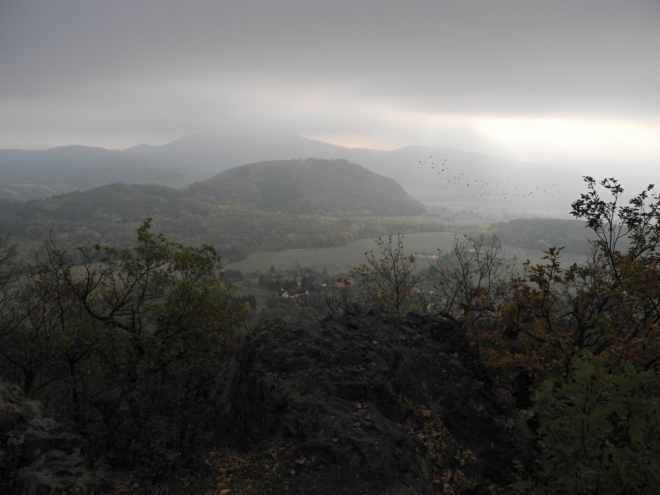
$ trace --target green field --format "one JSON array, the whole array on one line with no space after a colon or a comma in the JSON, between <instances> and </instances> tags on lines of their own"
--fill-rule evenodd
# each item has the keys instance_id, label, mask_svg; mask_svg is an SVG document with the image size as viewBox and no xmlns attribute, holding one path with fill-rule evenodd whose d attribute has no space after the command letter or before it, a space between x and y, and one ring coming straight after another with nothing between
<instances>
[{"instance_id":1,"label":"green field","mask_svg":"<svg viewBox=\"0 0 660 495\"><path fill-rule=\"evenodd\" d=\"M364 262L364 252L377 248L373 240L360 240L340 247L303 250L289 250L272 252L254 253L244 259L226 266L225 269L236 269L246 272L255 270L260 271L267 271L272 264L277 270L284 270L294 267L296 263L303 267L311 268L320 271L325 267L330 274L345 273L355 266ZM404 250L409 253L437 254L437 250L441 249L443 253L451 251L454 234L448 232L432 233L407 234L404 238Z\"/></svg>"},{"instance_id":2,"label":"green field","mask_svg":"<svg viewBox=\"0 0 660 495\"><path fill-rule=\"evenodd\" d=\"M330 274L344 273L365 261L364 252L377 248L373 240L360 240L340 247L330 248L290 250L249 254L247 258L225 266L226 269L237 269L243 272L256 271L266 272L272 265L278 270L286 270L294 267L296 263L300 266L320 271L325 267ZM446 232L434 233L408 233L404 238L404 248L407 253L416 253L434 255L439 248L443 254L451 251L455 233ZM504 253L507 258L515 256L521 263L527 259L534 263L539 263L543 255L542 251L518 248L514 246L507 246ZM565 264L578 263L585 261L585 256L566 252L561 258ZM424 261L420 260L420 266L425 265Z\"/></svg>"},{"instance_id":3,"label":"green field","mask_svg":"<svg viewBox=\"0 0 660 495\"><path fill-rule=\"evenodd\" d=\"M333 216L309 214L298 214L299 217L305 218L320 219L333 220L337 221L342 219L369 220L378 219L384 221L422 223L436 223L446 225L448 222L438 217L421 215L409 215L387 216L363 216L359 215L353 216Z\"/></svg>"}]
</instances>

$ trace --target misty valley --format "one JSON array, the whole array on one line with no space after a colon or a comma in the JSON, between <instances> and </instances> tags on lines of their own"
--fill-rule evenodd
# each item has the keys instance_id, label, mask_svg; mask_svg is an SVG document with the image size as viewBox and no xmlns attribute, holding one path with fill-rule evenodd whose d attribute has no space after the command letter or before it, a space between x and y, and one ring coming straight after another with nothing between
<instances>
[{"instance_id":1,"label":"misty valley","mask_svg":"<svg viewBox=\"0 0 660 495\"><path fill-rule=\"evenodd\" d=\"M660 195L656 186L660 153L660 1L355 0L0 0L0 495L660 495Z\"/></svg>"},{"instance_id":2,"label":"misty valley","mask_svg":"<svg viewBox=\"0 0 660 495\"><path fill-rule=\"evenodd\" d=\"M554 185L562 171L549 169L529 175L519 163L451 150L410 147L389 152L345 148L281 133L262 138L263 146L246 145L247 135L194 135L160 146L142 145L122 151L76 146L37 150L0 150L0 377L0 483L8 493L205 493L218 495L276 493L452 493L456 494L647 493L660 482L660 407L656 369L660 361L658 257L660 202L652 186L631 197L615 179L580 178L577 184Z\"/></svg>"}]
</instances>

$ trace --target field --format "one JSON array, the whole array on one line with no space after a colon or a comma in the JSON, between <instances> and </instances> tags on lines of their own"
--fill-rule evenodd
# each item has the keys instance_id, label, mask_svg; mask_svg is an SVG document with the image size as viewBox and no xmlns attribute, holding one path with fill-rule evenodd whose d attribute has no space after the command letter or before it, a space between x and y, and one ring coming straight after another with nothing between
<instances>
[{"instance_id":1,"label":"field","mask_svg":"<svg viewBox=\"0 0 660 495\"><path fill-rule=\"evenodd\" d=\"M329 274L345 273L355 266L364 262L364 252L377 248L373 240L360 240L340 247L304 250L289 250L273 252L253 253L243 260L227 265L225 269L236 269L246 272L255 270L265 272L273 265L277 270L284 270L294 267L297 262L302 267L312 268L320 272L325 267ZM443 253L451 250L454 234L447 232L439 233L421 233L407 234L404 238L404 248L406 252L412 253L437 254L437 249L441 249Z\"/></svg>"},{"instance_id":2,"label":"field","mask_svg":"<svg viewBox=\"0 0 660 495\"><path fill-rule=\"evenodd\" d=\"M364 253L377 248L373 240L360 240L340 247L305 250L289 250L273 252L254 253L249 255L246 259L227 265L225 269L236 269L244 272L255 271L266 272L272 264L277 270L286 270L293 267L297 264L302 267L311 268L320 272L325 267L330 274L346 273L353 267L364 262ZM443 254L452 251L452 244L455 234L448 232L439 233L421 233L407 234L404 238L404 248L407 253L417 253L431 255L437 254L439 248ZM508 245L505 249L506 257L516 256L520 262L528 259L533 263L539 263L544 254L539 250L523 249ZM569 253L562 256L562 260L567 264L585 261L585 256ZM425 262L421 261L419 265L423 267Z\"/></svg>"},{"instance_id":3,"label":"field","mask_svg":"<svg viewBox=\"0 0 660 495\"><path fill-rule=\"evenodd\" d=\"M368 220L377 219L385 221L400 222L425 223L437 223L447 225L446 221L440 218L432 216L418 215L377 216L340 216L342 217L334 216L308 214L298 214L299 217L324 219L333 220L339 220L345 218L360 220Z\"/></svg>"}]
</instances>

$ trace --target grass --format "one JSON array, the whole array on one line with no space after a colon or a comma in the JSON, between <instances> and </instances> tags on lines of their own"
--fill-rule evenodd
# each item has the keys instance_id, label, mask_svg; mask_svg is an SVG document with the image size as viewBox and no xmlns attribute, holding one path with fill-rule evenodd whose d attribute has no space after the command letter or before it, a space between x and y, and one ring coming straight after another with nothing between
<instances>
[{"instance_id":1,"label":"grass","mask_svg":"<svg viewBox=\"0 0 660 495\"><path fill-rule=\"evenodd\" d=\"M347 273L350 269L365 262L364 252L376 249L375 243L371 240L360 240L340 247L330 248L291 250L272 252L253 253L243 260L227 265L225 269L236 269L244 272L255 271L266 272L272 264L276 270L286 270L295 267L296 263L302 267L314 269L320 272L325 267L329 274ZM407 253L436 254L439 248L443 254L452 251L452 244L455 234L450 232L410 233L404 236L404 248ZM524 249L513 246L506 246L505 251L506 257L516 256L521 263L528 259L534 264L540 262L543 255L541 250ZM561 258L566 266L576 262L580 263L586 261L586 256L573 253L563 253ZM420 260L420 266L426 263Z\"/></svg>"},{"instance_id":2,"label":"grass","mask_svg":"<svg viewBox=\"0 0 660 495\"><path fill-rule=\"evenodd\" d=\"M447 225L447 220L432 216L416 215L392 216L332 216L312 214L299 214L296 216L307 218L314 218L338 221L344 219L367 220L371 220L375 219L383 221L422 223L436 223L444 225Z\"/></svg>"},{"instance_id":3,"label":"grass","mask_svg":"<svg viewBox=\"0 0 660 495\"><path fill-rule=\"evenodd\" d=\"M273 265L276 270L286 270L294 267L296 263L302 267L311 268L320 272L325 267L329 274L347 273L351 268L364 262L364 252L377 248L373 240L360 240L340 247L330 248L291 250L273 252L253 253L243 260L227 265L225 269L236 269L246 272L255 270L265 272ZM437 248L442 249L443 253L450 252L454 234L449 232L410 233L404 236L404 250L410 253L437 254Z\"/></svg>"}]
</instances>

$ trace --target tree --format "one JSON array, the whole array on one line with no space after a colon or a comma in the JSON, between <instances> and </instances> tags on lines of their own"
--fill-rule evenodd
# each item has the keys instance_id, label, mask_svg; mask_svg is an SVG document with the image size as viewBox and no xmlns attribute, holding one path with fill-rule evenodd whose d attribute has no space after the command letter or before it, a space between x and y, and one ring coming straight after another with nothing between
<instances>
[{"instance_id":1,"label":"tree","mask_svg":"<svg viewBox=\"0 0 660 495\"><path fill-rule=\"evenodd\" d=\"M603 199L595 180L585 176L588 191L573 203L572 214L596 234L586 263L565 266L561 259L561 247L549 247L541 264L524 263L522 271L511 270L497 256L484 257L483 239L463 240L434 272L443 297L441 311L469 330L480 361L487 364L496 388L515 400L510 406L524 412L529 425L535 430L540 454L536 472L515 486L523 493L612 494L655 493L660 485L660 445L657 433L660 424L657 373L660 367L660 252L660 199L651 185L624 205L620 205L623 189L615 179L605 179L599 184L612 199ZM494 244L485 253L496 252Z\"/></svg>"},{"instance_id":2,"label":"tree","mask_svg":"<svg viewBox=\"0 0 660 495\"><path fill-rule=\"evenodd\" d=\"M2 365L10 375L21 377L25 391L86 432L105 455L135 462L164 462L167 455L201 446L197 434L216 422L214 410L222 389L221 381L231 330L247 317L248 309L233 302L233 287L222 281L222 260L212 246L185 247L150 232L151 223L148 219L138 230L135 248L118 250L109 246L85 244L75 249L63 249L51 239L47 241L25 277L19 291L28 315L19 327L1 338L0 351Z\"/></svg>"},{"instance_id":3,"label":"tree","mask_svg":"<svg viewBox=\"0 0 660 495\"><path fill-rule=\"evenodd\" d=\"M10 333L16 326L20 325L25 316L20 304L17 299L16 287L16 283L21 274L22 266L18 260L17 245L12 243L9 237L0 238L0 335Z\"/></svg>"},{"instance_id":4,"label":"tree","mask_svg":"<svg viewBox=\"0 0 660 495\"><path fill-rule=\"evenodd\" d=\"M586 351L605 357L614 368L623 360L631 361L639 370L658 369L660 365L660 258L657 249L660 242L660 200L651 185L624 205L619 204L623 189L615 179L601 180L601 185L612 199L602 199L596 183L591 177L584 177L589 191L573 204L572 214L595 233L593 247L585 263L566 266L561 261L562 247L548 249L542 262L537 264L523 263L522 270L516 270L515 261L503 258L496 239L485 245L483 238L456 238L453 252L439 260L433 271L439 296L439 312L459 322L472 338L476 358L490 367L495 386L516 399L514 407L525 408L531 404L533 387L547 378L573 373L572 361Z\"/></svg>"},{"instance_id":5,"label":"tree","mask_svg":"<svg viewBox=\"0 0 660 495\"><path fill-rule=\"evenodd\" d=\"M517 274L517 259L506 259L501 241L494 235L487 243L482 234L478 236L454 236L452 251L444 256L439 256L435 264L431 265L431 275L435 282L434 287L437 292L434 296L434 304L440 314L450 318L459 323L473 339L476 360L481 361L481 335L488 336L487 332L493 329L494 319L502 307L510 301L512 290L510 282Z\"/></svg>"},{"instance_id":6,"label":"tree","mask_svg":"<svg viewBox=\"0 0 660 495\"><path fill-rule=\"evenodd\" d=\"M375 241L381 256L376 257L373 250L365 253L366 263L354 268L351 273L357 279L358 287L366 293L370 301L378 307L388 313L402 314L412 309L422 309L421 303L422 299L417 284L424 278L417 271L417 260L415 254L408 255L404 254L403 234L397 234L395 239L391 234L386 238L378 237Z\"/></svg>"},{"instance_id":7,"label":"tree","mask_svg":"<svg viewBox=\"0 0 660 495\"><path fill-rule=\"evenodd\" d=\"M586 220L586 224L597 236L587 263L566 268L560 264L560 249L550 249L546 254L547 263L534 266L527 265L525 279L516 280L514 299L506 310L511 333L529 340L529 345L549 358L545 361L561 365L570 373L570 360L584 349L598 355L610 355L613 363L623 359L630 360L642 369L656 368L660 362L660 344L658 330L660 319L660 283L659 256L656 249L660 241L660 198L654 193L652 185L630 200L626 207L618 204L623 189L615 179L605 179L600 183L613 198L608 203L601 198L591 177L584 177L589 191L573 204L572 215ZM629 240L629 247L624 253L617 248L623 239Z\"/></svg>"},{"instance_id":8,"label":"tree","mask_svg":"<svg viewBox=\"0 0 660 495\"><path fill-rule=\"evenodd\" d=\"M618 248L619 242L623 239L630 240L630 246L626 254L632 261L644 258L657 260L656 249L660 243L660 198L655 190L654 185L650 184L646 189L630 200L627 206L618 205L624 189L616 179L612 178L603 179L600 184L613 198L608 203L601 198L596 188L596 182L592 177L584 176L588 192L581 195L579 199L572 204L572 216L585 219L589 228L594 231L598 239L595 243L601 253L606 256L614 273L618 276L618 255L622 254Z\"/></svg>"}]
</instances>

